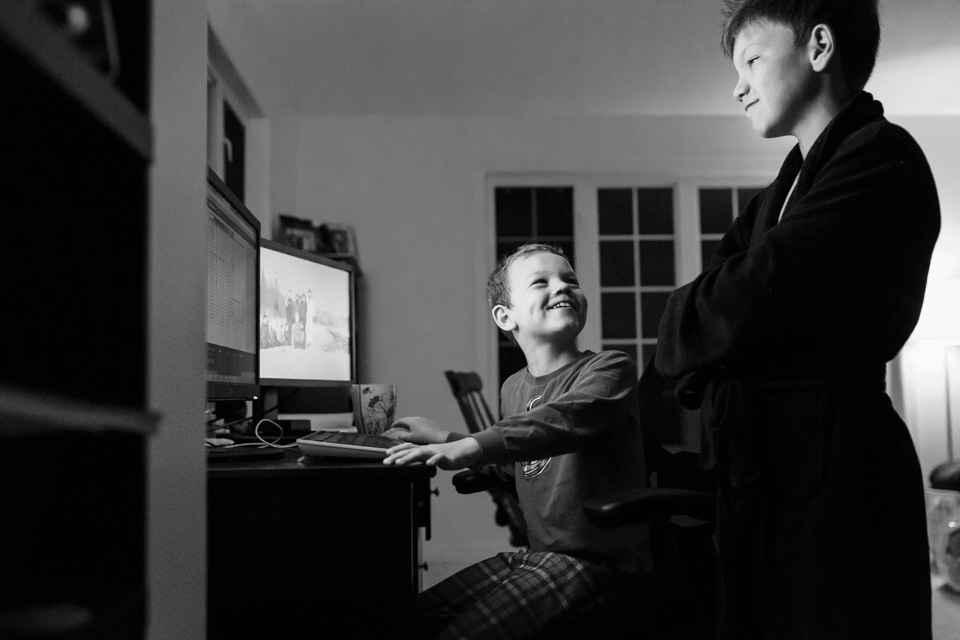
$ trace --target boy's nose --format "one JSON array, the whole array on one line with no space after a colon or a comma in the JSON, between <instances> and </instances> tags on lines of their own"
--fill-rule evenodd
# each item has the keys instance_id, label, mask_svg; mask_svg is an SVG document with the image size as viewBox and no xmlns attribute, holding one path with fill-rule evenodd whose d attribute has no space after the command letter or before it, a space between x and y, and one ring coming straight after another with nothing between
<instances>
[{"instance_id":1,"label":"boy's nose","mask_svg":"<svg viewBox=\"0 0 960 640\"><path fill-rule=\"evenodd\" d=\"M747 92L747 85L743 78L744 77L738 77L738 80L734 88L733 92L733 96L738 102L742 102L744 97Z\"/></svg>"},{"instance_id":2,"label":"boy's nose","mask_svg":"<svg viewBox=\"0 0 960 640\"><path fill-rule=\"evenodd\" d=\"M562 281L557 281L553 288L556 293L561 293L570 291L570 287L569 283Z\"/></svg>"}]
</instances>

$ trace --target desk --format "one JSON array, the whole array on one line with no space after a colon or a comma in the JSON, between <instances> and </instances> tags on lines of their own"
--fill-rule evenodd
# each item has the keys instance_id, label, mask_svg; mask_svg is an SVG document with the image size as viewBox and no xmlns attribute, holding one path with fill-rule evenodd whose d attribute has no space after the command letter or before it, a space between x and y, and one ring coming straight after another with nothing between
<instances>
[{"instance_id":1,"label":"desk","mask_svg":"<svg viewBox=\"0 0 960 640\"><path fill-rule=\"evenodd\" d=\"M255 637L267 640L300 637L371 637L388 632L391 638L402 637L405 617L419 589L419 527L429 528L429 482L437 470L429 466L386 467L379 462L299 460L300 451L291 448L282 459L208 463L208 639Z\"/></svg>"}]
</instances>

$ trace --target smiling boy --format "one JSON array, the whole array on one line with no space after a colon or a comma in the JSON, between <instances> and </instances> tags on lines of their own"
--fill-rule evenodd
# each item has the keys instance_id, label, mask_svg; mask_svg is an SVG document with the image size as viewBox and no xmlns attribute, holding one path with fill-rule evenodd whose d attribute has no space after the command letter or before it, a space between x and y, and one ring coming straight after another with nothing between
<instances>
[{"instance_id":1,"label":"smiling boy","mask_svg":"<svg viewBox=\"0 0 960 640\"><path fill-rule=\"evenodd\" d=\"M588 497L646 485L643 444L638 422L636 366L624 353L579 351L576 341L587 319L588 301L562 251L549 245L524 245L499 263L488 283L488 298L495 323L523 350L528 366L505 380L501 393L501 419L489 429L471 436L444 431L425 418L405 418L394 424L408 431L400 436L412 443L390 449L385 464L424 462L446 469L461 469L473 464L513 464L519 500L527 526L529 549L502 553L467 568L419 595L419 614L442 630L440 638L527 638L551 630L561 631L625 592L636 583L635 574L650 568L645 525L606 529L591 525L581 508Z\"/></svg>"},{"instance_id":2,"label":"smiling boy","mask_svg":"<svg viewBox=\"0 0 960 640\"><path fill-rule=\"evenodd\" d=\"M797 142L773 183L751 199L727 233L701 276L672 293L660 322L655 366L662 377L679 382L680 401L702 409L705 442L702 460L719 471L718 551L722 596L721 637L742 639L931 638L930 584L922 476L913 441L885 391L885 367L908 339L919 317L930 258L941 224L936 189L926 158L909 133L885 120L882 105L863 89L875 63L880 31L877 0L728 0L722 44L738 75L734 93L756 133L766 138L793 136Z\"/></svg>"}]
</instances>

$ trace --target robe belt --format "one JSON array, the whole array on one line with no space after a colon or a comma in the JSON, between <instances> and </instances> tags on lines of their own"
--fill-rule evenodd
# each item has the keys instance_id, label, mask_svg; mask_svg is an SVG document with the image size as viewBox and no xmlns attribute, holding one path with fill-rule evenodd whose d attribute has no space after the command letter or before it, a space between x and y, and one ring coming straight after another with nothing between
<instances>
[{"instance_id":1,"label":"robe belt","mask_svg":"<svg viewBox=\"0 0 960 640\"><path fill-rule=\"evenodd\" d=\"M676 396L680 405L688 409L700 409L700 467L706 470L713 469L723 462L732 486L743 486L759 478L761 460L756 403L750 401L753 396L785 392L812 393L847 392L883 392L885 388L885 365L881 364L839 377L817 379L809 378L760 380L734 376L724 367L694 373L681 380L676 389Z\"/></svg>"}]
</instances>

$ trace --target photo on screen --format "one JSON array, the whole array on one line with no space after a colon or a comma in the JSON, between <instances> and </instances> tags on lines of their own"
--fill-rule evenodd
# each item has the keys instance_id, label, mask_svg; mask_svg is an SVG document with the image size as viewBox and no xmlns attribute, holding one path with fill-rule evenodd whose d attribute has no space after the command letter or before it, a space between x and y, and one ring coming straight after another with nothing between
<instances>
[{"instance_id":1,"label":"photo on screen","mask_svg":"<svg viewBox=\"0 0 960 640\"><path fill-rule=\"evenodd\" d=\"M288 249L284 251L271 248L266 243L261 246L260 298L260 375L262 379L313 381L350 381L352 377L351 354L351 275L349 271L296 255Z\"/></svg>"}]
</instances>

